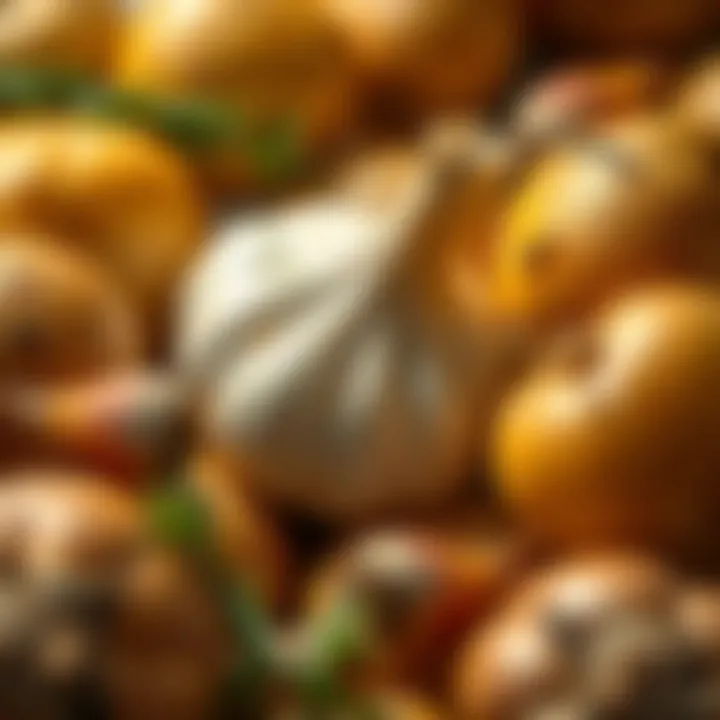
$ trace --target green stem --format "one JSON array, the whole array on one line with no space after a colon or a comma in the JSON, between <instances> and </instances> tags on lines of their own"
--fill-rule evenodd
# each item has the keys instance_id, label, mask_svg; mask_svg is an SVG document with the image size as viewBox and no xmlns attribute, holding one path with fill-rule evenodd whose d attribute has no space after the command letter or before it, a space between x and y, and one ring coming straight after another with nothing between
<instances>
[{"instance_id":1,"label":"green stem","mask_svg":"<svg viewBox=\"0 0 720 720\"><path fill-rule=\"evenodd\" d=\"M159 135L184 151L199 154L219 151L248 162L254 171L269 179L277 179L295 171L302 162L302 140L295 124L284 119L274 123L252 123L240 113L220 104L198 100L161 98L146 94L125 90L71 73L51 69L0 67L0 111L48 110L96 117L127 123Z\"/></svg>"},{"instance_id":2,"label":"green stem","mask_svg":"<svg viewBox=\"0 0 720 720\"><path fill-rule=\"evenodd\" d=\"M304 713L308 720L330 720L334 713L341 711L347 720L380 720L379 712L368 699L359 695L350 688L345 675L353 664L363 662L369 654L373 635L371 617L367 607L357 596L349 595L338 602L328 614L321 617L318 623L310 629L309 650L294 682L301 697Z\"/></svg>"},{"instance_id":3,"label":"green stem","mask_svg":"<svg viewBox=\"0 0 720 720\"><path fill-rule=\"evenodd\" d=\"M187 483L179 482L159 490L150 501L149 518L152 532L160 541L192 560L204 578L231 630L238 653L237 664L230 679L233 691L249 709L264 707L274 669L275 631L261 601L247 583L227 572L224 560L216 548L210 511L202 500Z\"/></svg>"},{"instance_id":4,"label":"green stem","mask_svg":"<svg viewBox=\"0 0 720 720\"><path fill-rule=\"evenodd\" d=\"M372 620L366 604L352 594L336 604L331 612L321 617L316 625L309 628L307 650L289 666L277 652L279 644L277 630L262 603L248 584L228 573L223 559L215 546L211 512L188 483L176 481L159 490L151 499L149 506L150 526L156 538L195 562L228 622L238 651L238 663L230 679L230 705L243 710L243 717L262 720L275 682L288 683L298 694L306 720L332 720L339 711L346 720L382 720L378 711L367 698L361 697L350 688L347 674L352 665L367 658L372 640Z\"/></svg>"}]
</instances>

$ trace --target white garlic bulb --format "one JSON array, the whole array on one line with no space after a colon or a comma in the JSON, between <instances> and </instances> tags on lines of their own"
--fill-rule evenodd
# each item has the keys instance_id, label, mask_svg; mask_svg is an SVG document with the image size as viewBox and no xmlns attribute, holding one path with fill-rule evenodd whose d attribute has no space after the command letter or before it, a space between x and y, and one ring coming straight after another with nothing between
<instances>
[{"instance_id":1,"label":"white garlic bulb","mask_svg":"<svg viewBox=\"0 0 720 720\"><path fill-rule=\"evenodd\" d=\"M463 480L471 457L474 429L483 400L483 383L494 385L487 370L495 349L475 323L448 310L425 278L448 239L428 230L433 217L472 169L472 163L432 159L418 165L392 197L372 198L367 194L337 192L229 223L194 269L185 288L180 323L179 352L181 367L205 394L207 428L213 441L234 449L251 479L272 499L327 520L348 521L387 511L431 506L449 497Z\"/></svg>"}]
</instances>

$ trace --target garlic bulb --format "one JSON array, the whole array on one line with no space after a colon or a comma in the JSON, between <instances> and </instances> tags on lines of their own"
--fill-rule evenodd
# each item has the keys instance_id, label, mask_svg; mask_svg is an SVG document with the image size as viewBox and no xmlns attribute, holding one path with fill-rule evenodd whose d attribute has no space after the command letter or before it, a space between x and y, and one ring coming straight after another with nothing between
<instances>
[{"instance_id":1,"label":"garlic bulb","mask_svg":"<svg viewBox=\"0 0 720 720\"><path fill-rule=\"evenodd\" d=\"M194 269L185 288L179 332L179 362L189 378L199 386L206 400L206 424L213 442L231 450L254 483L273 500L329 520L348 520L395 509L430 505L449 497L458 486L469 464L472 432L497 388L497 339L490 340L477 313L464 312L451 300L454 290L449 261L473 233L479 245L490 214L487 167L468 139L445 144L441 152L417 156L383 198L345 188L271 212L230 222Z\"/></svg>"}]
</instances>

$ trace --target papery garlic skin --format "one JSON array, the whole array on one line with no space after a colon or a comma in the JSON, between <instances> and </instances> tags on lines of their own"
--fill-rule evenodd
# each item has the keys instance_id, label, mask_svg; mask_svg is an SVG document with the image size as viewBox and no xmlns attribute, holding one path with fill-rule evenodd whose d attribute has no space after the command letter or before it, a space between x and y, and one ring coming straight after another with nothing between
<instances>
[{"instance_id":1,"label":"papery garlic skin","mask_svg":"<svg viewBox=\"0 0 720 720\"><path fill-rule=\"evenodd\" d=\"M393 203L375 203L366 197L337 193L297 203L275 212L231 221L194 269L185 288L179 334L179 361L187 376L199 387L206 403L206 426L212 442L232 450L253 482L274 501L328 520L347 521L398 509L432 506L454 494L469 467L474 423L481 399L479 383L490 378L482 365L488 356L482 331L450 313L425 279L428 263L443 247L446 237L425 237L424 227L448 188L448 179L437 167L423 167Z\"/></svg>"}]
</instances>

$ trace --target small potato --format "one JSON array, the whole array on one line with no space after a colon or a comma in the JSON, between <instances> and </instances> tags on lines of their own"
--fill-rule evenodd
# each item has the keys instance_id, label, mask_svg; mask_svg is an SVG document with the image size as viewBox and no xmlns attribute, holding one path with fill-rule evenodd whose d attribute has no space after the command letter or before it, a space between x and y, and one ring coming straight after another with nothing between
<instances>
[{"instance_id":1,"label":"small potato","mask_svg":"<svg viewBox=\"0 0 720 720\"><path fill-rule=\"evenodd\" d=\"M706 157L673 123L650 115L626 119L606 129L569 141L550 153L531 170L508 211L495 238L492 290L499 306L540 330L553 329L587 316L619 292L657 279L678 278L714 283L720 279L720 255L717 239L720 235L720 219L717 212L717 186Z\"/></svg>"},{"instance_id":2,"label":"small potato","mask_svg":"<svg viewBox=\"0 0 720 720\"><path fill-rule=\"evenodd\" d=\"M116 81L122 86L163 97L208 100L238 113L247 135L247 127L286 127L290 134L278 141L284 146L297 144L303 157L312 164L346 140L355 122L357 88L349 51L318 1L290 0L151 0L144 2L130 20L123 37L116 70ZM213 188L223 193L253 193L267 189L268 179L257 161L264 165L268 157L255 158L244 148L230 144L211 149L199 159ZM279 145L267 148L265 154L284 155L284 150ZM273 170L270 185L279 179Z\"/></svg>"},{"instance_id":3,"label":"small potato","mask_svg":"<svg viewBox=\"0 0 720 720\"><path fill-rule=\"evenodd\" d=\"M523 22L519 2L512 0L410 0L392 3L382 0L322 0L328 14L339 26L352 50L366 85L380 104L389 105L393 111L408 112L421 117L451 111L472 111L494 99L519 63L523 50Z\"/></svg>"},{"instance_id":4,"label":"small potato","mask_svg":"<svg viewBox=\"0 0 720 720\"><path fill-rule=\"evenodd\" d=\"M656 720L691 718L711 720L719 715L720 699L717 694L720 670L706 642L694 632L692 625L702 620L697 604L690 607L690 591L687 582L650 558L632 555L605 555L579 559L541 572L525 584L498 617L472 634L454 670L455 719L462 720L552 720L600 717L612 719L652 717Z\"/></svg>"},{"instance_id":5,"label":"small potato","mask_svg":"<svg viewBox=\"0 0 720 720\"><path fill-rule=\"evenodd\" d=\"M84 119L30 119L4 122L0 127L0 231L30 230L55 235L93 257L121 284L147 316L151 327L168 312L177 278L202 240L204 232L204 210L187 167L171 150L140 133Z\"/></svg>"},{"instance_id":6,"label":"small potato","mask_svg":"<svg viewBox=\"0 0 720 720\"><path fill-rule=\"evenodd\" d=\"M62 246L62 240L21 234L0 234L0 383L11 383L25 381L56 381L82 377L113 369L128 367L137 361L141 344L136 317L123 296L95 265Z\"/></svg>"},{"instance_id":7,"label":"small potato","mask_svg":"<svg viewBox=\"0 0 720 720\"><path fill-rule=\"evenodd\" d=\"M715 400L720 389L720 292L688 285L647 289L617 300L594 321L552 344L547 358L505 399L495 431L495 475L500 496L524 527L556 548L572 552L616 546L640 546L656 551L714 559L720 556L720 446L717 441L720 407Z\"/></svg>"}]
</instances>

